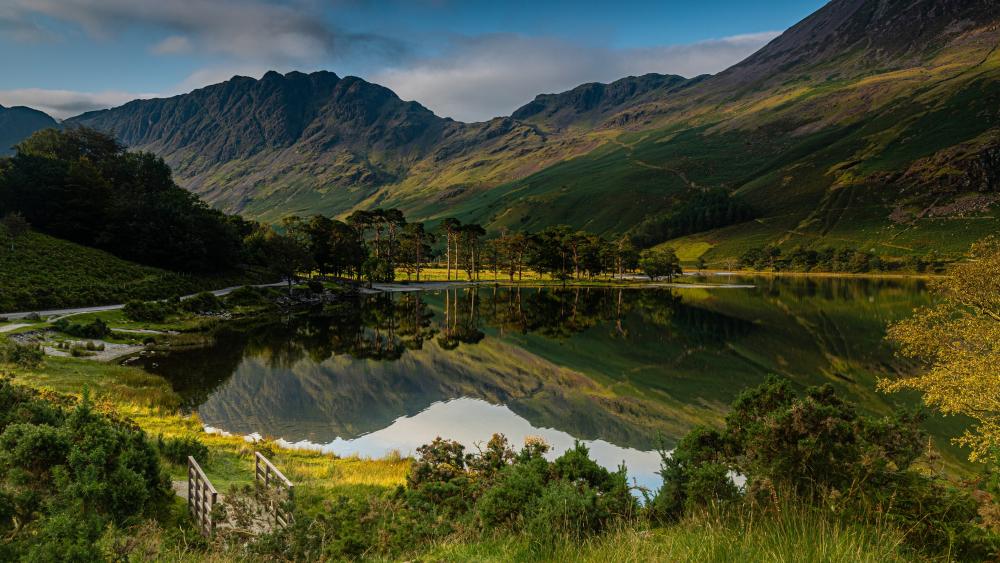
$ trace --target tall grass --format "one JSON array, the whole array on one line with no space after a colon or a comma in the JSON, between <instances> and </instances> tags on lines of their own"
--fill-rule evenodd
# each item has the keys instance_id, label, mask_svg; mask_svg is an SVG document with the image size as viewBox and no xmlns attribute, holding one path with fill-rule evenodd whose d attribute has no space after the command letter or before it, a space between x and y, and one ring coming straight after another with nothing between
<instances>
[{"instance_id":1,"label":"tall grass","mask_svg":"<svg viewBox=\"0 0 1000 563\"><path fill-rule=\"evenodd\" d=\"M623 523L614 531L579 542L564 538L554 551L542 549L529 537L505 535L483 541L455 538L437 545L428 553L414 556L429 560L458 561L543 561L604 563L642 561L697 562L793 562L818 561L834 563L913 561L914 555L902 547L903 533L880 523L845 522L790 500L781 504L780 510L761 512L742 508L729 511L717 510L686 518L675 524L654 528L638 523Z\"/></svg>"}]
</instances>

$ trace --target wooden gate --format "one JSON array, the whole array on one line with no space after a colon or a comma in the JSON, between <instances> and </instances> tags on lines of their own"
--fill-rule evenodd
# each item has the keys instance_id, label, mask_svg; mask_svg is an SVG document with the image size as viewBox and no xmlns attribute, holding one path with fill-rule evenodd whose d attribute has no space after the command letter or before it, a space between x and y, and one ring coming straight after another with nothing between
<instances>
[{"instance_id":1,"label":"wooden gate","mask_svg":"<svg viewBox=\"0 0 1000 563\"><path fill-rule=\"evenodd\" d=\"M190 513L203 535L209 536L214 532L215 524L212 518L212 511L218 500L218 493L193 457L188 456L188 478L187 499Z\"/></svg>"},{"instance_id":2,"label":"wooden gate","mask_svg":"<svg viewBox=\"0 0 1000 563\"><path fill-rule=\"evenodd\" d=\"M274 525L282 527L286 526L292 521L291 506L294 499L294 484L288 479L260 452L255 452L255 479L258 484L263 486L269 500L266 508L273 519Z\"/></svg>"}]
</instances>

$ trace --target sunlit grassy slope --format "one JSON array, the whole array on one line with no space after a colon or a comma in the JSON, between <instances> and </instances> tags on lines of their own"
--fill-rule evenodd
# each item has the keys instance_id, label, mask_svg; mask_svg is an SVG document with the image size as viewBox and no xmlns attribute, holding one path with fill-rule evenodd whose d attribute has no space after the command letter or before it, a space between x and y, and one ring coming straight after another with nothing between
<instances>
[{"instance_id":1,"label":"sunlit grassy slope","mask_svg":"<svg viewBox=\"0 0 1000 563\"><path fill-rule=\"evenodd\" d=\"M915 66L875 71L851 78L819 80L806 75L741 96L721 94L663 102L647 111L661 116L639 132L620 128L588 133L598 147L584 154L575 153L546 168L505 182L484 160L479 182L466 184L446 198L427 193L426 187L448 175L447 166L418 189L408 183L387 187L369 201L400 206L419 217L432 219L450 216L483 223L492 228L537 229L556 224L567 224L605 234L621 234L649 215L665 212L701 189L724 188L742 198L755 209L755 221L685 237L669 244L693 250L684 255L718 261L737 256L747 247L767 244L864 248L885 255L924 254L930 250L952 255L966 249L970 242L996 230L989 191L977 171L995 141L1000 122L995 109L1000 101L1000 55L995 50L996 31L948 46ZM508 155L514 161L530 161L531 153Z\"/></svg>"},{"instance_id":2,"label":"sunlit grassy slope","mask_svg":"<svg viewBox=\"0 0 1000 563\"><path fill-rule=\"evenodd\" d=\"M13 251L6 245L0 247L0 312L57 308L125 302L130 299L150 299L191 293L204 289L214 289L215 284L234 280L213 280L184 275L128 262L105 252L34 232L30 232L15 242Z\"/></svg>"}]
</instances>

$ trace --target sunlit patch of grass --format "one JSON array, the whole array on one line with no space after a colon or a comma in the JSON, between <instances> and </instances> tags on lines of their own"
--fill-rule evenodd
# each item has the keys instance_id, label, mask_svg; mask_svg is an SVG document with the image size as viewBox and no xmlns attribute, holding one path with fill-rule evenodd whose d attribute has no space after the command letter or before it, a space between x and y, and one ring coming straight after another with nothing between
<instances>
[{"instance_id":1,"label":"sunlit patch of grass","mask_svg":"<svg viewBox=\"0 0 1000 563\"><path fill-rule=\"evenodd\" d=\"M128 405L139 405L160 410L174 410L180 403L180 399L166 380L137 368L61 357L47 357L42 367L34 369L15 369L13 373L16 382L33 387L78 396L87 388L95 400Z\"/></svg>"},{"instance_id":2,"label":"sunlit patch of grass","mask_svg":"<svg viewBox=\"0 0 1000 563\"><path fill-rule=\"evenodd\" d=\"M705 241L677 241L672 243L668 242L657 247L670 247L674 249L679 259L683 262L694 262L712 248L712 244Z\"/></svg>"}]
</instances>

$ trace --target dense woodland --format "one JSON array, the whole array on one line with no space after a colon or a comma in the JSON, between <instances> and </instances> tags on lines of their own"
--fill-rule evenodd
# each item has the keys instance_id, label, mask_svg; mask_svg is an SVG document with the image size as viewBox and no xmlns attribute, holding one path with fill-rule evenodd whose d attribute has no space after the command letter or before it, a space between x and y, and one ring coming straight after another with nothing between
<instances>
[{"instance_id":1,"label":"dense woodland","mask_svg":"<svg viewBox=\"0 0 1000 563\"><path fill-rule=\"evenodd\" d=\"M758 271L829 272L856 273L883 272L902 270L920 273L939 273L944 270L945 262L936 252L923 256L910 256L904 259L888 258L872 252L848 247L840 248L827 247L819 250L797 247L787 252L776 246L748 248L740 257L739 263L741 267Z\"/></svg>"},{"instance_id":2,"label":"dense woodland","mask_svg":"<svg viewBox=\"0 0 1000 563\"><path fill-rule=\"evenodd\" d=\"M196 272L216 272L236 268L245 257L241 251L242 240L252 232L254 225L236 216L228 216L212 209L173 182L170 168L159 158L149 153L128 151L112 138L88 129L42 130L19 144L13 157L0 161L0 215L18 214L38 231L87 246L99 248L131 261L177 271Z\"/></svg>"}]
</instances>

